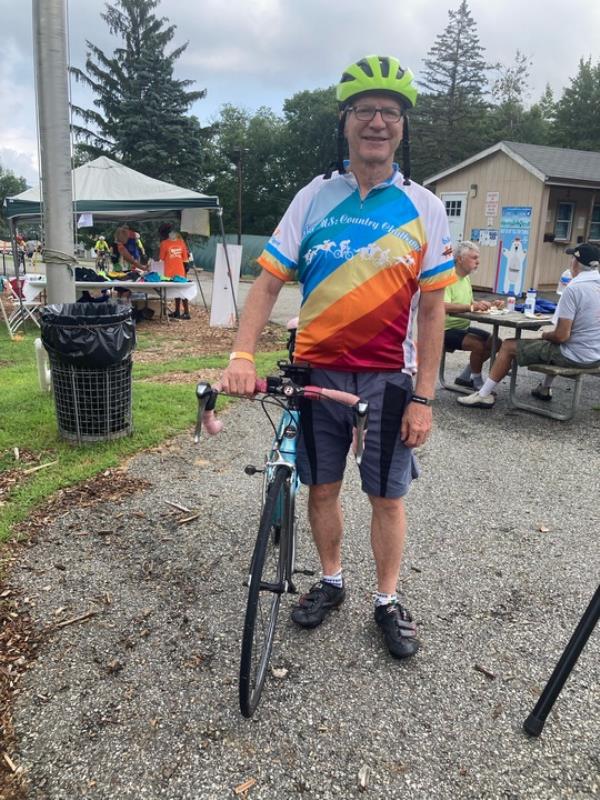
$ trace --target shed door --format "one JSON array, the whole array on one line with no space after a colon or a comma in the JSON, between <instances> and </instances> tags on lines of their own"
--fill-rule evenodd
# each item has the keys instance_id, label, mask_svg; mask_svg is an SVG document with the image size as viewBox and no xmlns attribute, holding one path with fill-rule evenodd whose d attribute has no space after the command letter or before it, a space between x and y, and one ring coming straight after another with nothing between
<instances>
[{"instance_id":1,"label":"shed door","mask_svg":"<svg viewBox=\"0 0 600 800\"><path fill-rule=\"evenodd\" d=\"M441 199L444 204L448 219L452 243L456 244L464 239L464 225L466 213L467 192L462 193L441 193Z\"/></svg>"}]
</instances>

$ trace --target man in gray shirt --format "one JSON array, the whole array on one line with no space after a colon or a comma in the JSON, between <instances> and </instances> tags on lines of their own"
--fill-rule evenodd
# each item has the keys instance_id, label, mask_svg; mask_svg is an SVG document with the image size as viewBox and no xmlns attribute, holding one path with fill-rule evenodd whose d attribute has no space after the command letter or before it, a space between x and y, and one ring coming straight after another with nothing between
<instances>
[{"instance_id":1,"label":"man in gray shirt","mask_svg":"<svg viewBox=\"0 0 600 800\"><path fill-rule=\"evenodd\" d=\"M600 248L590 243L583 243L565 251L573 257L571 267L573 278L564 290L557 308L557 324L553 330L544 331L539 339L509 339L504 341L486 381L478 392L457 399L460 404L469 407L492 408L496 397L491 393L495 387L509 372L515 358L520 366L532 364L545 364L567 367L600 367ZM534 396L544 400L551 400L550 379L533 390Z\"/></svg>"}]
</instances>

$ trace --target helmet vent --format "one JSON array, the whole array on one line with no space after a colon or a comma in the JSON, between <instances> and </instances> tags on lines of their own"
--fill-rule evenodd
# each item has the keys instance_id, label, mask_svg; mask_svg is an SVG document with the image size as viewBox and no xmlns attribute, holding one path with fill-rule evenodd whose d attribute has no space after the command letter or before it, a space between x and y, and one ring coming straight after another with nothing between
<instances>
[{"instance_id":1,"label":"helmet vent","mask_svg":"<svg viewBox=\"0 0 600 800\"><path fill-rule=\"evenodd\" d=\"M364 73L369 77L374 77L374 74L372 70L371 66L366 59L362 59L357 62L357 66L361 68Z\"/></svg>"},{"instance_id":2,"label":"helmet vent","mask_svg":"<svg viewBox=\"0 0 600 800\"><path fill-rule=\"evenodd\" d=\"M380 58L379 61L380 66L381 74L383 78L387 78L389 75L389 70L390 66L388 58Z\"/></svg>"},{"instance_id":3,"label":"helmet vent","mask_svg":"<svg viewBox=\"0 0 600 800\"><path fill-rule=\"evenodd\" d=\"M397 79L402 79L405 73L405 71L400 65L399 67L396 76Z\"/></svg>"}]
</instances>

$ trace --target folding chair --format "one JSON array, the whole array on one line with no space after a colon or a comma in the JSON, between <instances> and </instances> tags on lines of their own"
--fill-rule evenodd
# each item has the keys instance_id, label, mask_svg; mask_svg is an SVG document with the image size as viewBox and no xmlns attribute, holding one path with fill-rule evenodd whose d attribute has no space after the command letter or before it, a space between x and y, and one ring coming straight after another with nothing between
<instances>
[{"instance_id":1,"label":"folding chair","mask_svg":"<svg viewBox=\"0 0 600 800\"><path fill-rule=\"evenodd\" d=\"M3 290L0 294L0 309L10 337L14 339L16 333L25 323L29 319L40 329L40 325L35 316L35 311L41 304L37 301L27 301L24 296L22 291L23 283L22 279L2 279Z\"/></svg>"}]
</instances>

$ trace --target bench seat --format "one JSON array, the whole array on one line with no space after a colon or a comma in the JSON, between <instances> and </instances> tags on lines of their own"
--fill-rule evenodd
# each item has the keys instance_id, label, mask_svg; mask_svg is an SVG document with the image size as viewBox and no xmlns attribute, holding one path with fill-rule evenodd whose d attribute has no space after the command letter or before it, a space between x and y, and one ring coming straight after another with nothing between
<instances>
[{"instance_id":1,"label":"bench seat","mask_svg":"<svg viewBox=\"0 0 600 800\"><path fill-rule=\"evenodd\" d=\"M564 412L555 410L550 407L544 407L519 400L515 395L514 391L511 391L509 398L510 405L517 408L562 421L570 420L573 416L579 403L584 375L595 375L600 376L600 367L580 368L541 364L532 364L528 366L528 371L546 374L575 381L575 387L572 395L570 407Z\"/></svg>"}]
</instances>

